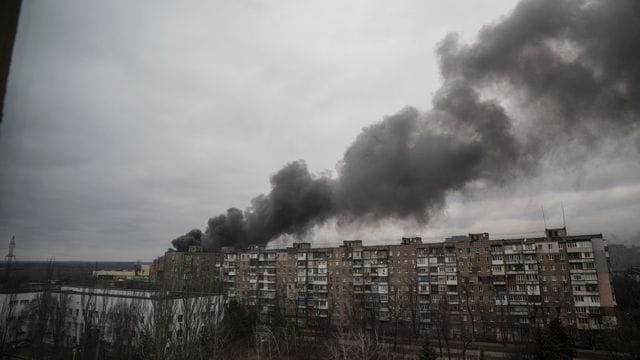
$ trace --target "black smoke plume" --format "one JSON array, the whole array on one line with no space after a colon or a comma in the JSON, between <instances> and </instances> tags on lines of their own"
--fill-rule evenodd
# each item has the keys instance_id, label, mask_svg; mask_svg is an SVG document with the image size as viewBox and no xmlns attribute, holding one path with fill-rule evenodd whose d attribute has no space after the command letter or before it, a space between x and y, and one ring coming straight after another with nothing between
<instances>
[{"instance_id":1,"label":"black smoke plume","mask_svg":"<svg viewBox=\"0 0 640 360\"><path fill-rule=\"evenodd\" d=\"M201 246L202 242L203 234L201 230L197 229L193 229L186 234L179 237L171 241L172 246L179 251L187 251L190 246Z\"/></svg>"},{"instance_id":2,"label":"black smoke plume","mask_svg":"<svg viewBox=\"0 0 640 360\"><path fill-rule=\"evenodd\" d=\"M484 27L473 44L460 44L456 34L449 34L437 48L444 83L434 98L432 110L424 113L409 107L366 128L347 149L337 168L337 178L311 174L302 160L290 163L271 177L271 193L255 197L245 211L233 208L209 220L206 232L201 238L202 245L209 250L225 246L243 247L251 243L262 244L284 234L301 236L332 217L344 222L411 218L426 224L432 215L443 208L448 193L466 189L472 183L499 184L533 174L548 151L569 142L593 145L600 140L637 131L640 115L640 2L635 0L599 1L570 0L566 1L539 0L520 2L512 13L498 22ZM173 241L176 248L197 238L192 232ZM507 101L518 109L517 115L510 116L499 100ZM504 94L490 100L488 94Z\"/></svg>"}]
</instances>

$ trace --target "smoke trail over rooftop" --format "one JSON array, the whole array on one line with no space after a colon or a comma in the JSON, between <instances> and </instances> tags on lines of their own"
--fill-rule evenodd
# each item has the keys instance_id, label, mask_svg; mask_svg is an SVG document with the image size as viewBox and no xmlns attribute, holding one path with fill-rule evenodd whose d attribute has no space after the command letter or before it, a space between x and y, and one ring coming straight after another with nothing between
<instances>
[{"instance_id":1,"label":"smoke trail over rooftop","mask_svg":"<svg viewBox=\"0 0 640 360\"><path fill-rule=\"evenodd\" d=\"M271 192L254 198L244 211L232 207L226 213L210 219L205 233L200 236L192 231L172 243L179 250L197 238L207 250L227 246L243 247L252 243L261 244L285 234L303 236L315 226L332 219L348 222L410 218L425 224L446 204L447 195L464 189L476 181L492 186L535 174L547 151L570 140L585 144L595 144L595 139L637 131L640 112L640 3L632 0L611 2L578 0L558 2L548 1L522 1L510 15L496 23L483 27L474 44L460 44L456 34L449 34L438 46L443 85L434 98L431 111L422 112L410 107L365 128L345 152L337 167L337 176L311 174L303 160L289 163L271 177ZM502 104L507 99L521 110L511 117ZM493 99L487 97L497 89L504 96Z\"/></svg>"}]
</instances>

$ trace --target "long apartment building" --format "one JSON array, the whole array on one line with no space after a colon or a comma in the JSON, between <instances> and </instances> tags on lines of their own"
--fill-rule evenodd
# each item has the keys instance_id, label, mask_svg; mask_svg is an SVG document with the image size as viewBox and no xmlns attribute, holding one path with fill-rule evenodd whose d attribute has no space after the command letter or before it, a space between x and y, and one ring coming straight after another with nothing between
<instances>
[{"instance_id":1,"label":"long apartment building","mask_svg":"<svg viewBox=\"0 0 640 360\"><path fill-rule=\"evenodd\" d=\"M599 234L568 236L564 228L546 230L543 237L508 239L491 239L487 232L449 238L442 242L424 243L421 238L403 238L400 244L365 246L361 240L345 241L340 247L313 248L309 243L297 243L287 249L266 249L255 245L243 251L224 247L221 252L203 252L197 247L190 248L189 252L168 252L164 256L162 280L178 288L194 282L206 284L217 283L228 298L253 307L264 318L283 316L307 324L330 323L337 325L356 324L384 326L397 320L417 331L440 328L445 325L454 332L472 331L477 335L516 338L528 335L531 329L556 318L581 330L601 329L615 325L614 302L606 240Z\"/></svg>"}]
</instances>

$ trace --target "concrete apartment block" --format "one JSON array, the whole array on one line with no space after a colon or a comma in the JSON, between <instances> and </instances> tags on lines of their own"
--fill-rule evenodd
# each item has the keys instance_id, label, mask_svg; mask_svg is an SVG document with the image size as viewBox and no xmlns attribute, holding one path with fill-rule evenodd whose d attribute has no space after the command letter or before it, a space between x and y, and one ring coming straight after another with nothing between
<instances>
[{"instance_id":1,"label":"concrete apartment block","mask_svg":"<svg viewBox=\"0 0 640 360\"><path fill-rule=\"evenodd\" d=\"M403 238L399 244L367 246L360 240L344 241L341 246L317 248L308 243L296 243L288 249L269 249L253 246L245 250L223 249L219 252L203 252L198 249L185 253L167 252L164 257L162 280L177 288L186 287L188 283L205 284L218 283L228 299L254 307L260 316L267 319L277 314L304 325L332 324L336 326L370 325L375 324L382 326L399 321L417 331L434 329L446 322L453 330L470 329L477 335L515 339L530 335L531 330L555 318L580 330L601 329L613 326L617 322L614 315L615 299L612 289L607 245L601 234L583 235L567 235L566 229L545 229L545 236L508 239L491 239L487 232L448 238L441 242L425 243L419 238Z\"/></svg>"}]
</instances>

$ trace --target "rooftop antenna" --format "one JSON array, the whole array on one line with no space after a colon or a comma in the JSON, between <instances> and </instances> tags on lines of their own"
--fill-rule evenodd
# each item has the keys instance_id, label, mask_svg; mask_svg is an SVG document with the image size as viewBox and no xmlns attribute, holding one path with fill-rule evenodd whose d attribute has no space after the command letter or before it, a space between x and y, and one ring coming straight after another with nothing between
<instances>
[{"instance_id":1,"label":"rooftop antenna","mask_svg":"<svg viewBox=\"0 0 640 360\"><path fill-rule=\"evenodd\" d=\"M541 205L543 220L545 228L546 229L547 229L547 225L546 218L544 210L544 207Z\"/></svg>"},{"instance_id":2,"label":"rooftop antenna","mask_svg":"<svg viewBox=\"0 0 640 360\"><path fill-rule=\"evenodd\" d=\"M562 212L563 222L563 227L566 231L566 225L565 212L562 200L561 203Z\"/></svg>"}]
</instances>

